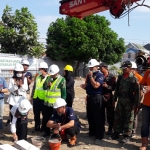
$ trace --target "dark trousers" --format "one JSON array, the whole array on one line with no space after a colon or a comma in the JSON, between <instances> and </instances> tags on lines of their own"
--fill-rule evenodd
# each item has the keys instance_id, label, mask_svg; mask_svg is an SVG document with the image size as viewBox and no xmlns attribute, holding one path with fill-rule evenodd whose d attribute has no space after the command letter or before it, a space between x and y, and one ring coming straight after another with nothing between
<instances>
[{"instance_id":1,"label":"dark trousers","mask_svg":"<svg viewBox=\"0 0 150 150\"><path fill-rule=\"evenodd\" d=\"M104 102L104 105L106 109L107 117L107 121L109 125L108 130L112 130L113 129L114 121L114 108L112 102L112 98L110 99L106 102Z\"/></svg>"},{"instance_id":2,"label":"dark trousers","mask_svg":"<svg viewBox=\"0 0 150 150\"><path fill-rule=\"evenodd\" d=\"M12 122L12 120L13 116L12 116L11 112L9 112L10 122ZM13 105L9 105L9 109L12 110L10 109L14 106Z\"/></svg>"},{"instance_id":3,"label":"dark trousers","mask_svg":"<svg viewBox=\"0 0 150 150\"><path fill-rule=\"evenodd\" d=\"M43 116L44 114L44 107L43 109L44 103L43 105L44 101L39 99L40 98L37 98L33 100L33 108L34 118L35 124L35 128L40 127L41 123L40 116L41 111ZM43 122L43 118L42 120L42 129L44 125Z\"/></svg>"},{"instance_id":4,"label":"dark trousers","mask_svg":"<svg viewBox=\"0 0 150 150\"><path fill-rule=\"evenodd\" d=\"M89 126L89 134L92 135L96 136L96 139L101 139L99 140L103 139L104 135L104 130L105 114L105 110L103 104L102 96L100 95L96 95L94 96L88 96L87 99L87 114Z\"/></svg>"},{"instance_id":5,"label":"dark trousers","mask_svg":"<svg viewBox=\"0 0 150 150\"><path fill-rule=\"evenodd\" d=\"M27 118L23 120L20 118L18 118L16 124L16 130L17 128L16 133L18 137L18 140L24 140L22 139L27 140L27 122L28 124Z\"/></svg>"},{"instance_id":6,"label":"dark trousers","mask_svg":"<svg viewBox=\"0 0 150 150\"><path fill-rule=\"evenodd\" d=\"M142 122L141 133L141 137L148 137L149 135L150 121L150 106L142 105Z\"/></svg>"},{"instance_id":7,"label":"dark trousers","mask_svg":"<svg viewBox=\"0 0 150 150\"><path fill-rule=\"evenodd\" d=\"M76 126L70 127L72 128L65 129L65 133L71 137L75 136L75 135L79 134L80 130L80 128L79 127L75 125Z\"/></svg>"},{"instance_id":8,"label":"dark trousers","mask_svg":"<svg viewBox=\"0 0 150 150\"><path fill-rule=\"evenodd\" d=\"M72 109L73 99L74 99L74 95L68 94L67 95L66 99L67 107L71 107Z\"/></svg>"},{"instance_id":9,"label":"dark trousers","mask_svg":"<svg viewBox=\"0 0 150 150\"><path fill-rule=\"evenodd\" d=\"M46 125L52 115L54 111L53 107L51 107L44 105L43 108L44 108L43 121L43 128L45 133L49 135L50 135L50 128L46 127Z\"/></svg>"}]
</instances>

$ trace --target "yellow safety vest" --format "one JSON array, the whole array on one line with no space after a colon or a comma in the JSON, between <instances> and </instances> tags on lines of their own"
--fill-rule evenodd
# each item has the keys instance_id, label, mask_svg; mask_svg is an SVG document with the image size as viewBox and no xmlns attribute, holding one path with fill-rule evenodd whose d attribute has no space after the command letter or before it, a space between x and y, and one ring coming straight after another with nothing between
<instances>
[{"instance_id":1,"label":"yellow safety vest","mask_svg":"<svg viewBox=\"0 0 150 150\"><path fill-rule=\"evenodd\" d=\"M61 81L63 77L60 75L58 75L57 79L53 82L49 90L46 91L45 94L44 104L49 106L53 106L57 98L61 98L61 89L58 89L58 86Z\"/></svg>"},{"instance_id":2,"label":"yellow safety vest","mask_svg":"<svg viewBox=\"0 0 150 150\"><path fill-rule=\"evenodd\" d=\"M40 75L36 77L36 85L33 98L37 98L37 97L42 100L44 100L45 96L45 90L43 90L43 85L45 81L46 80L48 75L46 75L44 79L41 80L41 79Z\"/></svg>"}]
</instances>

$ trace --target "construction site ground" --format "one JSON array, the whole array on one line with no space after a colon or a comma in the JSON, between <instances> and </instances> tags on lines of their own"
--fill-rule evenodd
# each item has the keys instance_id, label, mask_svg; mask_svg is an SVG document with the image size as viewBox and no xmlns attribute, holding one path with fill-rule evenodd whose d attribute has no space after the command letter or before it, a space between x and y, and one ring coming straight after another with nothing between
<instances>
[{"instance_id":1,"label":"construction site ground","mask_svg":"<svg viewBox=\"0 0 150 150\"><path fill-rule=\"evenodd\" d=\"M76 150L82 150L86 149L93 150L123 150L121 149L128 150L138 150L141 145L140 129L141 127L141 111L139 112L138 123L137 133L136 137L132 138L131 139L129 143L124 145L119 142L122 138L121 135L119 140L109 140L109 136L105 134L104 139L98 144L100 145L95 145L94 142L95 138L93 137L89 137L88 134L88 123L86 117L85 119L86 115L85 99L86 95L85 90L84 90L80 88L80 84L84 83L84 79L82 78L77 78L75 82L75 97L74 99L73 108L75 112L80 118L81 124L82 124L82 128L80 133L77 137L77 144L76 146L71 148L67 146L67 142L62 142L60 150L70 150L68 149ZM5 143L12 145L14 144L12 139L12 135L10 131L10 124L9 126L5 126L7 120L9 115L9 106L6 101L7 101L8 94L6 94L5 97L5 101L4 116L3 120L4 124L3 127L3 131L5 135L5 138L2 140L0 140L0 144L7 144ZM31 138L35 136L40 136L44 133L39 133L33 134L32 131L34 128L34 119L33 112L32 110L29 114L28 119L28 142L31 142ZM48 139L47 137L46 141L42 147L41 150L50 150L48 143ZM106 121L105 129L107 132L107 119ZM33 85L32 83L31 87L31 89Z\"/></svg>"}]
</instances>

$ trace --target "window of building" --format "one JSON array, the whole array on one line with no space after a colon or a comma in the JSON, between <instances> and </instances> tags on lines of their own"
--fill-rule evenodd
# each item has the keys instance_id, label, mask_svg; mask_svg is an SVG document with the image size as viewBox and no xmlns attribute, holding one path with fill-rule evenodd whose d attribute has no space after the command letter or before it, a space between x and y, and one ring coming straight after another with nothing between
<instances>
[{"instance_id":1,"label":"window of building","mask_svg":"<svg viewBox=\"0 0 150 150\"><path fill-rule=\"evenodd\" d=\"M128 53L128 58L131 58L131 53Z\"/></svg>"}]
</instances>

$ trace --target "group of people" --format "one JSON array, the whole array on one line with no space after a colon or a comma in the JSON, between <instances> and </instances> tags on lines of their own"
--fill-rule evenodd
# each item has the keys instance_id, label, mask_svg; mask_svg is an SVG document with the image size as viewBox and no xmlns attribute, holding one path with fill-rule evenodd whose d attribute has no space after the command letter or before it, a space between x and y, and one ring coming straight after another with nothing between
<instances>
[{"instance_id":1,"label":"group of people","mask_svg":"<svg viewBox=\"0 0 150 150\"><path fill-rule=\"evenodd\" d=\"M60 75L60 70L58 66L54 64L50 66L45 62L41 62L39 65L39 71L34 80L34 85L31 94L30 102L29 97L30 90L29 86L33 80L31 73L27 71L29 63L26 59L20 64L16 64L14 68L13 75L9 82L8 87L4 78L0 76L0 138L3 138L2 128L2 124L4 105L4 93L10 92L7 102L9 103L10 109L10 116L7 123L11 123L10 129L13 135L13 139L16 140L27 139L27 122L28 124L27 115L33 106L34 119L35 123L33 133L44 131L43 137L56 135L60 137L66 141L68 134L70 137L69 146L73 146L76 145L77 137L81 128L79 119L75 114L72 108L73 100L75 95L74 88L73 67L69 65L65 65L63 76ZM124 135L121 142L126 144L130 139L130 138L136 134L138 110L142 107L142 125L141 129L142 145L139 150L146 150L148 145L150 106L149 98L150 94L150 63L148 62L142 65L146 70L143 77L137 71L137 67L135 62L126 61L122 63L122 74L116 77L108 71L108 65L105 63L100 63L95 59L91 59L87 65L89 71L86 77L85 85L84 83L80 87L86 90L87 97L86 98L87 104L86 108L89 127L89 136L96 136L95 144L100 144L100 141L104 138L105 126L105 109L107 113L108 130L105 134L110 135L110 140L118 139L120 134ZM40 116L42 111L42 123Z\"/></svg>"},{"instance_id":2,"label":"group of people","mask_svg":"<svg viewBox=\"0 0 150 150\"><path fill-rule=\"evenodd\" d=\"M29 72L27 70L30 64L26 59L21 63L17 63L14 68L13 75L10 79L8 85L3 77L0 77L0 134L0 138L5 137L2 131L4 104L4 93L10 92L7 101L9 103L10 113L9 118L7 121L6 125L10 124L10 129L12 133L14 141L19 140L23 140L21 139L27 140L27 129L28 117L29 111L33 108L34 117L35 125L33 133L38 132L44 131L43 137L55 135L59 135L63 137L66 135L70 136L69 146L75 146L77 140L76 136L80 131L80 123L78 118L75 114L72 108L73 100L75 95L74 91L74 87L73 68L70 64L65 66L63 76L60 75L59 72L60 71L58 66L54 64L49 67L46 62L41 62L39 65L39 71L37 76L32 80L32 74ZM30 96L30 89L29 87L32 81L34 81L34 85ZM42 111L42 122L41 124L40 114Z\"/></svg>"},{"instance_id":3,"label":"group of people","mask_svg":"<svg viewBox=\"0 0 150 150\"><path fill-rule=\"evenodd\" d=\"M82 84L81 87L86 90L87 98L87 117L89 125L89 136L95 136L96 140L95 139L95 144L100 144L100 141L103 139L105 130L105 108L107 113L108 130L106 134L110 135L110 140L119 139L119 135L122 133L123 137L120 142L123 143L128 143L131 137L135 136L136 132L137 123L137 119L138 113L142 106L142 125L141 129L142 145L139 150L146 150L148 145L149 128L150 118L150 102L148 97L150 96L150 65L149 61L143 64L144 76L139 75L137 70L137 66L135 62L126 61L122 63L121 70L122 68L122 74L117 77L117 79L111 74L109 73L107 64L103 63L99 64L99 62L95 59L91 59L86 66L90 69L86 78L85 84Z\"/></svg>"}]
</instances>

